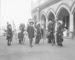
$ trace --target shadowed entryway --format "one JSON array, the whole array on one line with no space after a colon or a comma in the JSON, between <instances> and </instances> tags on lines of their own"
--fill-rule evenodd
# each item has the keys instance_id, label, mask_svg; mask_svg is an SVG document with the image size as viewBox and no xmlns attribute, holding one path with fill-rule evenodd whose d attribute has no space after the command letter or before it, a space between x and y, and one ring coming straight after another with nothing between
<instances>
[{"instance_id":1,"label":"shadowed entryway","mask_svg":"<svg viewBox=\"0 0 75 60\"><path fill-rule=\"evenodd\" d=\"M68 29L67 32L67 36L69 36L69 31L68 33L69 29L69 16L70 18L68 10L64 8L61 8L59 11L57 16L58 20L62 20L63 24L63 26L67 28Z\"/></svg>"}]
</instances>

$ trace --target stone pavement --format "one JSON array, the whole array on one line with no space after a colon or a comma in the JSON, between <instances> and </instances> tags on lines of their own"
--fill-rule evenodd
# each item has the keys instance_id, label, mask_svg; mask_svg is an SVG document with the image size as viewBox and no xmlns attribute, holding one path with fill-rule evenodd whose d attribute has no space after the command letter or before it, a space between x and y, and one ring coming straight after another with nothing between
<instances>
[{"instance_id":1,"label":"stone pavement","mask_svg":"<svg viewBox=\"0 0 75 60\"><path fill-rule=\"evenodd\" d=\"M63 45L65 46L61 47L53 46L51 44L47 44L47 42L43 44L41 39L41 43L38 45L34 45L34 43L32 48L30 47L29 46L28 42L23 45L20 45L16 42L18 41L14 39L14 41L11 47L10 45L9 48L6 44L6 42L5 38L1 38L0 41L0 60L75 60L75 40L73 39L64 39Z\"/></svg>"}]
</instances>

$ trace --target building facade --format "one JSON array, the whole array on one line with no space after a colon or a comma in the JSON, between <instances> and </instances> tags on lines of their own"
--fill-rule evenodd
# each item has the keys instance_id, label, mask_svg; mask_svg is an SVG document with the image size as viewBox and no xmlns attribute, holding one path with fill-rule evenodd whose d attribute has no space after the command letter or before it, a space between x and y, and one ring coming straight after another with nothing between
<instances>
[{"instance_id":1,"label":"building facade","mask_svg":"<svg viewBox=\"0 0 75 60\"><path fill-rule=\"evenodd\" d=\"M36 5L33 4L32 11L32 16L35 22L42 21L44 21L44 25L46 26L46 30L48 25L49 20L58 20L56 19L61 20L62 20L64 24L68 29L66 34L64 35L70 37L74 37L75 35L75 0L44 0L46 1L40 0L39 3L34 4Z\"/></svg>"}]
</instances>

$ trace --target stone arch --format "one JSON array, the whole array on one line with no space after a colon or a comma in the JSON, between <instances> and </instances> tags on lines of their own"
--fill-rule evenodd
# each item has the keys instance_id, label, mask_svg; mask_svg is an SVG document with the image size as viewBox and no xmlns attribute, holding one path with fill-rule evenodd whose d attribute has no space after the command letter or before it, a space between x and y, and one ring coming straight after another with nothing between
<instances>
[{"instance_id":1,"label":"stone arch","mask_svg":"<svg viewBox=\"0 0 75 60\"><path fill-rule=\"evenodd\" d=\"M73 14L73 11L75 7L75 1L73 1L73 2L70 9Z\"/></svg>"},{"instance_id":2,"label":"stone arch","mask_svg":"<svg viewBox=\"0 0 75 60\"><path fill-rule=\"evenodd\" d=\"M70 13L69 6L65 4L61 3L63 4L60 4L56 12L56 16L58 20L64 20L62 21L67 23L68 21L68 29L69 27L69 21ZM65 17L65 15L67 18L67 22ZM64 24L65 24L65 23L64 22Z\"/></svg>"},{"instance_id":3,"label":"stone arch","mask_svg":"<svg viewBox=\"0 0 75 60\"><path fill-rule=\"evenodd\" d=\"M47 16L45 12L43 11L41 11L40 14L40 20L43 14L45 17Z\"/></svg>"},{"instance_id":4,"label":"stone arch","mask_svg":"<svg viewBox=\"0 0 75 60\"><path fill-rule=\"evenodd\" d=\"M75 1L71 8L71 12L72 14L75 13Z\"/></svg>"},{"instance_id":5,"label":"stone arch","mask_svg":"<svg viewBox=\"0 0 75 60\"><path fill-rule=\"evenodd\" d=\"M42 32L42 38L46 38L46 16L47 16L45 12L41 12L40 17L41 24Z\"/></svg>"},{"instance_id":6,"label":"stone arch","mask_svg":"<svg viewBox=\"0 0 75 60\"><path fill-rule=\"evenodd\" d=\"M58 16L59 12L62 8L65 8L69 13L70 15L70 8L67 4L63 3L61 3L56 10L56 18Z\"/></svg>"},{"instance_id":7,"label":"stone arch","mask_svg":"<svg viewBox=\"0 0 75 60\"><path fill-rule=\"evenodd\" d=\"M47 17L48 21L51 20L55 21L53 20L55 20L55 15L56 17L54 10L50 8L47 13Z\"/></svg>"},{"instance_id":8,"label":"stone arch","mask_svg":"<svg viewBox=\"0 0 75 60\"><path fill-rule=\"evenodd\" d=\"M44 22L46 25L46 16L47 16L45 12L43 10L40 14L40 20Z\"/></svg>"},{"instance_id":9,"label":"stone arch","mask_svg":"<svg viewBox=\"0 0 75 60\"><path fill-rule=\"evenodd\" d=\"M59 6L56 13L57 20L61 20L63 22L63 26L67 28L69 31L69 25L70 21L69 23L70 19L70 10L67 5L59 5ZM69 36L69 32L67 32L67 36Z\"/></svg>"},{"instance_id":10,"label":"stone arch","mask_svg":"<svg viewBox=\"0 0 75 60\"><path fill-rule=\"evenodd\" d=\"M46 17L43 13L41 16L41 23L44 27L45 29L46 27Z\"/></svg>"},{"instance_id":11,"label":"stone arch","mask_svg":"<svg viewBox=\"0 0 75 60\"><path fill-rule=\"evenodd\" d=\"M67 36L69 36L69 27L70 23L69 25L70 21L69 23L70 19L70 11L69 6L65 4L61 4L61 6L60 4L56 12L56 14L57 20L61 20L63 22L63 26L67 28L68 29L66 35Z\"/></svg>"}]
</instances>

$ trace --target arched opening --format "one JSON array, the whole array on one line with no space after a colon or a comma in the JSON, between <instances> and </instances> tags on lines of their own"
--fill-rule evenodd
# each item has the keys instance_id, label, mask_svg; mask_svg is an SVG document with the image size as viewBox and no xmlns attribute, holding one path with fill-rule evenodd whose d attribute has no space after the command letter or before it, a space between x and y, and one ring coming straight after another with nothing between
<instances>
[{"instance_id":1,"label":"arched opening","mask_svg":"<svg viewBox=\"0 0 75 60\"><path fill-rule=\"evenodd\" d=\"M74 33L74 37L75 35L75 9L74 7L72 14L73 12L73 26L74 28L73 27Z\"/></svg>"},{"instance_id":2,"label":"arched opening","mask_svg":"<svg viewBox=\"0 0 75 60\"><path fill-rule=\"evenodd\" d=\"M46 33L45 35L46 31L46 17L47 16L43 15L41 17L41 25L42 37L44 40L46 37ZM44 44L44 41L43 42Z\"/></svg>"},{"instance_id":3,"label":"arched opening","mask_svg":"<svg viewBox=\"0 0 75 60\"><path fill-rule=\"evenodd\" d=\"M57 15L57 19L60 20L62 20L63 24L63 26L67 28L68 29L67 32L69 29L69 16L70 18L69 12L66 8L62 7L59 11ZM66 35L69 36L69 32L68 31Z\"/></svg>"},{"instance_id":4,"label":"arched opening","mask_svg":"<svg viewBox=\"0 0 75 60\"><path fill-rule=\"evenodd\" d=\"M33 16L35 17L33 18L35 23L37 22L37 16Z\"/></svg>"},{"instance_id":5,"label":"arched opening","mask_svg":"<svg viewBox=\"0 0 75 60\"><path fill-rule=\"evenodd\" d=\"M68 28L69 30L69 13L67 9L63 8L62 7L58 13L58 17L57 15L58 20L62 20L64 26Z\"/></svg>"},{"instance_id":6,"label":"arched opening","mask_svg":"<svg viewBox=\"0 0 75 60\"><path fill-rule=\"evenodd\" d=\"M49 20L54 21L55 19L55 17L53 13L51 11L48 16L48 21L51 21Z\"/></svg>"},{"instance_id":7,"label":"arched opening","mask_svg":"<svg viewBox=\"0 0 75 60\"><path fill-rule=\"evenodd\" d=\"M55 16L53 12L49 12L48 17L48 26L47 27L49 32L51 25L51 23L49 23L50 19L53 23L55 20ZM53 25L53 28L55 28L55 22Z\"/></svg>"},{"instance_id":8,"label":"arched opening","mask_svg":"<svg viewBox=\"0 0 75 60\"><path fill-rule=\"evenodd\" d=\"M42 15L41 17L41 21L44 27L45 30L46 28L46 19L45 15Z\"/></svg>"}]
</instances>

